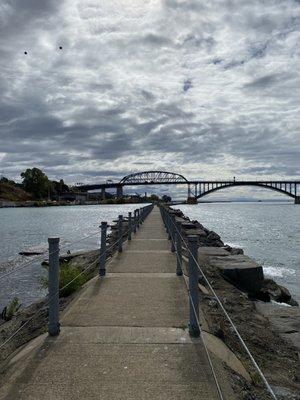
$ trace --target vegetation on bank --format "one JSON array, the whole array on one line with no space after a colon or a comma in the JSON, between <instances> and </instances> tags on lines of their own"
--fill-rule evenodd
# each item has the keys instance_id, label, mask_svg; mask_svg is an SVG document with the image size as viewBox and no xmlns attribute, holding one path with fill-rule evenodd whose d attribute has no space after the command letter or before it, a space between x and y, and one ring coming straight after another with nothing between
<instances>
[{"instance_id":1,"label":"vegetation on bank","mask_svg":"<svg viewBox=\"0 0 300 400\"><path fill-rule=\"evenodd\" d=\"M4 321L8 321L11 320L14 315L16 315L17 312L21 306L21 304L18 297L14 297L9 303L8 305L4 307L1 313L1 317Z\"/></svg>"},{"instance_id":2,"label":"vegetation on bank","mask_svg":"<svg viewBox=\"0 0 300 400\"><path fill-rule=\"evenodd\" d=\"M61 179L58 181L50 180L42 170L35 168L27 169L20 174L22 182L18 183L5 177L0 177L0 202L14 202L18 205L27 205L37 207L60 205L74 204L74 199L77 191L75 187L69 186ZM112 194L106 191L106 199L102 200L100 193L89 193L89 197L88 201L77 200L77 203L91 204L95 203L108 204L128 204L142 202L155 202L161 200L166 203L172 200L169 196L164 195L160 198L154 194L142 196L138 195L128 196L126 195L121 198L117 198Z\"/></svg>"},{"instance_id":3,"label":"vegetation on bank","mask_svg":"<svg viewBox=\"0 0 300 400\"><path fill-rule=\"evenodd\" d=\"M81 266L72 265L72 263L60 263L59 277L59 281L60 297L67 297L79 289L89 280L93 277L93 272L83 273L84 268L79 267ZM39 280L41 284L44 289L48 289L48 277L43 277Z\"/></svg>"},{"instance_id":4,"label":"vegetation on bank","mask_svg":"<svg viewBox=\"0 0 300 400\"><path fill-rule=\"evenodd\" d=\"M60 297L65 298L69 296L75 292L79 289L89 280L93 277L93 271L86 273L82 273L84 269L79 266L72 265L71 263L62 263L60 266L59 287L60 291ZM16 315L19 310L21 306L20 301L18 297L14 297L2 310L0 316L4 321L9 321ZM48 289L48 277L40 277L39 281L43 289Z\"/></svg>"},{"instance_id":5,"label":"vegetation on bank","mask_svg":"<svg viewBox=\"0 0 300 400\"><path fill-rule=\"evenodd\" d=\"M5 178L1 178L0 183L0 199L3 199L7 201L26 201L31 200L31 195L32 194L28 193L19 186L12 181L10 181Z\"/></svg>"},{"instance_id":6,"label":"vegetation on bank","mask_svg":"<svg viewBox=\"0 0 300 400\"><path fill-rule=\"evenodd\" d=\"M164 202L169 202L171 201L171 197L164 195L160 198L160 197L154 194L150 194L152 195L146 196L135 197L125 196L122 198L111 198L103 200L101 200L101 204L134 204L139 202L146 203L153 203L161 201Z\"/></svg>"},{"instance_id":7,"label":"vegetation on bank","mask_svg":"<svg viewBox=\"0 0 300 400\"><path fill-rule=\"evenodd\" d=\"M73 188L66 185L62 179L59 181L51 181L44 172L37 168L33 168L31 169L27 169L21 173L22 183L18 183L5 177L1 177L0 182L0 199L8 201L27 201L31 200L36 201L41 201L45 199L49 199L59 195L64 192L69 192L73 191Z\"/></svg>"}]
</instances>

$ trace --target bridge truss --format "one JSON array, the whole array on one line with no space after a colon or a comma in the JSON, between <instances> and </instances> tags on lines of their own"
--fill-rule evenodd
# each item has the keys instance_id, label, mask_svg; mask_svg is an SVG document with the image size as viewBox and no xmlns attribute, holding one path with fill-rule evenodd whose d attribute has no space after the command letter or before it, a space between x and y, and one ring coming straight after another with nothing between
<instances>
[{"instance_id":1,"label":"bridge truss","mask_svg":"<svg viewBox=\"0 0 300 400\"><path fill-rule=\"evenodd\" d=\"M138 184L165 184L188 183L187 179L182 175L170 172L162 171L143 171L145 172L134 173L126 176L119 182L126 185L133 184L131 185Z\"/></svg>"},{"instance_id":2,"label":"bridge truss","mask_svg":"<svg viewBox=\"0 0 300 400\"><path fill-rule=\"evenodd\" d=\"M218 190L231 187L244 186L253 186L270 189L281 193L293 198L297 198L297 187L300 183L300 181L242 181L237 181L197 181L188 183L190 186L189 191L191 197L192 195L198 199L203 197Z\"/></svg>"},{"instance_id":3,"label":"bridge truss","mask_svg":"<svg viewBox=\"0 0 300 400\"><path fill-rule=\"evenodd\" d=\"M102 198L105 198L105 190L113 188L117 189L117 197L121 198L123 195L123 187L128 186L157 185L187 185L188 189L188 198L199 199L213 192L227 188L241 186L253 186L273 190L286 195L295 199L295 203L300 204L299 190L300 180L281 180L277 181L271 180L258 180L254 181L242 180L213 180L209 181L199 180L187 180L183 175L165 171L145 171L143 172L134 173L126 176L118 182L110 182L88 185L84 185L77 187L80 191L98 190L102 190Z\"/></svg>"}]
</instances>

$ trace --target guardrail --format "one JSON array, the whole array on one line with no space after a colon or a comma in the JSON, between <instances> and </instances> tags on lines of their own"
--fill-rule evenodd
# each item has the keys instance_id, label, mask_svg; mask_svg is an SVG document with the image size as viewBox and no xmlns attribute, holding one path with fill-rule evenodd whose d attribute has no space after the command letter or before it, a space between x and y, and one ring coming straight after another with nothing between
<instances>
[{"instance_id":1,"label":"guardrail","mask_svg":"<svg viewBox=\"0 0 300 400\"><path fill-rule=\"evenodd\" d=\"M108 250L116 247L119 253L123 251L123 242L126 240L131 240L132 231L137 231L153 208L153 204L134 210L134 217L132 223L132 213L128 212L128 218L124 219L123 215L119 215L116 227L117 232L116 237L117 237L116 241L111 244L107 248L107 229L108 225L106 221L101 222L100 228L101 230L101 240L99 260L99 277L104 277L106 274L106 263ZM59 238L49 238L49 298L51 299L49 303L49 318L48 333L52 336L56 336L60 333L59 312ZM126 231L124 231L124 221L128 222Z\"/></svg>"},{"instance_id":2,"label":"guardrail","mask_svg":"<svg viewBox=\"0 0 300 400\"><path fill-rule=\"evenodd\" d=\"M44 306L49 306L48 325L48 332L50 336L56 336L60 334L59 311L59 296L61 292L82 275L98 264L99 276L102 280L106 273L106 260L116 251L121 252L123 248L123 242L132 239L132 234L137 232L141 225L152 210L154 206L151 204L134 210L132 217L132 212L128 212L128 217L124 218L122 214L119 216L116 228L116 240L112 243L108 243L107 230L108 226L107 222L103 221L100 226L101 237L99 257L91 263L82 271L71 280L63 287L59 288L60 261L59 260L60 248L59 246L60 238L48 238L49 269L48 274L48 295ZM0 345L0 350L39 314L40 310L38 310L27 320L2 343ZM126 222L127 229L123 230ZM28 263L26 266L32 264Z\"/></svg>"},{"instance_id":3,"label":"guardrail","mask_svg":"<svg viewBox=\"0 0 300 400\"><path fill-rule=\"evenodd\" d=\"M185 280L188 292L189 300L189 332L191 336L196 337L201 336L201 325L199 321L199 290L198 285L199 277L202 277L211 291L224 315L229 322L242 346L248 355L254 367L258 373L271 396L274 400L278 400L274 392L240 334L237 328L227 312L222 302L215 291L198 262L198 239L197 235L187 235L187 242L183 236L181 222L176 220L173 210L166 206L160 205L160 211L171 245L171 251L176 253L177 260L176 273L179 276L184 275L183 262L183 248L188 256L188 269L189 281ZM220 387L207 349L204 341L203 341L206 352L217 387L220 399L223 399Z\"/></svg>"}]
</instances>

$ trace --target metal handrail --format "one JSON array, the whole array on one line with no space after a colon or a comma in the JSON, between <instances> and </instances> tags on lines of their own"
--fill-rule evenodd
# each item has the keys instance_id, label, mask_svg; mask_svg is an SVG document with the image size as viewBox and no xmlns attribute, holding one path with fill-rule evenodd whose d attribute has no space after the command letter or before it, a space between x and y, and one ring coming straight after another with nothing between
<instances>
[{"instance_id":1,"label":"metal handrail","mask_svg":"<svg viewBox=\"0 0 300 400\"><path fill-rule=\"evenodd\" d=\"M213 363L208 350L207 346L203 337L203 332L199 319L198 315L195 308L194 302L190 294L189 288L185 274L184 273L182 274L186 288L193 310L197 323L202 341L205 351L210 367L216 386L220 400L224 400L224 399L220 385L214 368ZM176 253L176 257L178 257L177 251Z\"/></svg>"},{"instance_id":2,"label":"metal handrail","mask_svg":"<svg viewBox=\"0 0 300 400\"><path fill-rule=\"evenodd\" d=\"M91 267L95 265L100 261L101 255L99 255L100 256L90 264L82 271L78 274L65 285L56 292L51 296L50 297L48 296L46 301L43 306L46 306L57 296L72 283L82 275L88 271ZM0 350L11 340L26 326L37 316L40 311L40 309L39 309L26 321L1 344L0 345ZM149 205L149 206L142 207L141 210L143 210L142 215L142 220L144 220L148 214L149 214L153 207L153 205ZM118 238L116 241L109 245L109 246L106 250L108 251L118 244ZM127 231L123 233L122 238L126 235L128 234L128 229ZM57 252L54 252L56 251L49 253L49 257Z\"/></svg>"},{"instance_id":3,"label":"metal handrail","mask_svg":"<svg viewBox=\"0 0 300 400\"><path fill-rule=\"evenodd\" d=\"M95 264L99 261L99 258L98 258L90 264L87 268L82 271L65 285L61 288L60 288L58 292L52 295L51 297L47 297L47 299L43 306L45 306L49 305L50 301L56 296L63 290L65 289L72 283L80 276L82 275L88 270ZM14 337L15 337L18 332L23 328L37 316L40 311L40 309L39 309L20 327L9 337L0 345L0 350Z\"/></svg>"},{"instance_id":4,"label":"metal handrail","mask_svg":"<svg viewBox=\"0 0 300 400\"><path fill-rule=\"evenodd\" d=\"M0 277L0 281L7 276L24 269L25 268L33 264L38 261L44 256L47 254L48 250L46 250L41 253L42 254L37 255L34 259L31 260L27 263L21 265L20 267L13 269L10 271L4 274L1 274ZM71 246L74 244L82 242L87 239L91 237L99 235L99 232L97 232L82 238L84 239L77 240L67 244L61 246L60 249Z\"/></svg>"},{"instance_id":5,"label":"metal handrail","mask_svg":"<svg viewBox=\"0 0 300 400\"><path fill-rule=\"evenodd\" d=\"M44 256L48 253L48 249L47 249L33 259L31 260L27 263L20 265L20 267L13 269L10 271L6 273L0 275L0 281L1 281L6 277L17 272L22 270L27 267L39 261ZM60 251L64 248L69 247L75 244L83 242L83 241L92 237L97 236L99 235L99 231L87 236L83 238L60 246ZM141 208L142 209L150 206L146 206ZM51 255L50 253L49 256Z\"/></svg>"},{"instance_id":6,"label":"metal handrail","mask_svg":"<svg viewBox=\"0 0 300 400\"><path fill-rule=\"evenodd\" d=\"M165 206L164 208L166 214L173 225L173 229L175 229L177 233L180 237L182 241L185 245L189 253L190 257L192 257L199 270L212 293L221 309L232 327L237 336L248 355L255 368L259 374L266 387L274 400L278 400L273 390L267 380L262 371L256 362L253 356L247 346L238 330L229 315L222 303L217 294L213 288L198 262L190 251L188 247L186 242L174 223L167 210ZM171 238L172 241L175 238Z\"/></svg>"}]
</instances>

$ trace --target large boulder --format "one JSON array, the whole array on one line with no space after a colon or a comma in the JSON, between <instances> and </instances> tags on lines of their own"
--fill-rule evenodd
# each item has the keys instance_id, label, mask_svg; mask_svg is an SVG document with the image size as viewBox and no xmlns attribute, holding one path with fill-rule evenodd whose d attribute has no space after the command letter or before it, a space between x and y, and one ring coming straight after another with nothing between
<instances>
[{"instance_id":1,"label":"large boulder","mask_svg":"<svg viewBox=\"0 0 300 400\"><path fill-rule=\"evenodd\" d=\"M214 231L210 231L207 237L209 240L220 240L220 236L216 233Z\"/></svg>"},{"instance_id":2,"label":"large boulder","mask_svg":"<svg viewBox=\"0 0 300 400\"><path fill-rule=\"evenodd\" d=\"M195 235L201 238L202 237L206 237L207 235L207 234L204 230L197 228L193 228L191 229L187 229L185 230L187 235Z\"/></svg>"},{"instance_id":3,"label":"large boulder","mask_svg":"<svg viewBox=\"0 0 300 400\"><path fill-rule=\"evenodd\" d=\"M231 254L226 257L221 256L211 257L209 261L212 266L218 268L218 269L223 277L239 288L246 291L250 295L254 297L260 292L263 286L264 280L264 276L262 267L253 260L247 256L243 255L231 255Z\"/></svg>"},{"instance_id":4,"label":"large boulder","mask_svg":"<svg viewBox=\"0 0 300 400\"><path fill-rule=\"evenodd\" d=\"M288 289L278 284L274 281L271 279L265 279L262 287L260 291L262 295L262 297L264 297L268 300L273 300L280 303L285 303L293 306L297 306L298 304L292 297Z\"/></svg>"},{"instance_id":5,"label":"large boulder","mask_svg":"<svg viewBox=\"0 0 300 400\"><path fill-rule=\"evenodd\" d=\"M197 228L195 224L189 221L185 221L187 222L182 222L182 228L185 230L191 229L195 229Z\"/></svg>"},{"instance_id":6,"label":"large boulder","mask_svg":"<svg viewBox=\"0 0 300 400\"><path fill-rule=\"evenodd\" d=\"M233 255L243 255L244 253L243 249L241 248L232 247L228 245L225 245L224 248L226 250Z\"/></svg>"},{"instance_id":7,"label":"large boulder","mask_svg":"<svg viewBox=\"0 0 300 400\"><path fill-rule=\"evenodd\" d=\"M197 226L196 227L206 232L206 234L209 234L210 231L200 223L198 221L194 220L191 222L193 223Z\"/></svg>"},{"instance_id":8,"label":"large boulder","mask_svg":"<svg viewBox=\"0 0 300 400\"><path fill-rule=\"evenodd\" d=\"M201 237L200 240L200 245L203 246L222 247L224 246L224 244L219 235L213 231L208 231L206 237Z\"/></svg>"}]
</instances>

